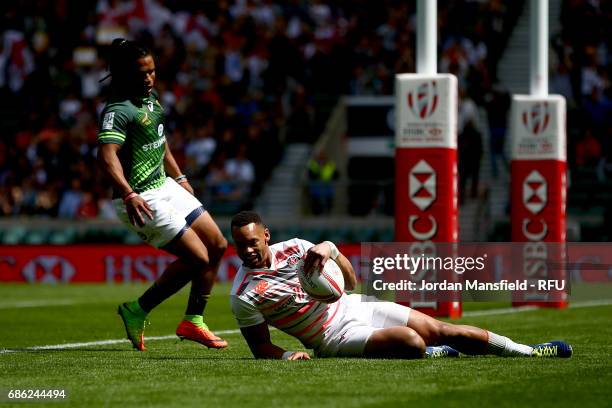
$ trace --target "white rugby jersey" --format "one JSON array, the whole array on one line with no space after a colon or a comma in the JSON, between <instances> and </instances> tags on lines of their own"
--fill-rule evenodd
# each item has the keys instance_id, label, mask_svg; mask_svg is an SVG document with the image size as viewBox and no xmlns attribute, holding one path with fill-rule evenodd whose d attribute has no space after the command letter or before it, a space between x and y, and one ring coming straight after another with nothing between
<instances>
[{"instance_id":1,"label":"white rugby jersey","mask_svg":"<svg viewBox=\"0 0 612 408\"><path fill-rule=\"evenodd\" d=\"M297 338L308 348L316 349L321 343L327 329L331 327L335 319L339 319L344 309L345 293L338 302L330 304L320 302L313 299L301 288L297 275L296 264L314 244L307 241L296 238L275 244L269 247L272 259L270 268L251 269L242 265L234 279L230 297L231 307L239 327L247 327L265 322Z\"/></svg>"}]
</instances>

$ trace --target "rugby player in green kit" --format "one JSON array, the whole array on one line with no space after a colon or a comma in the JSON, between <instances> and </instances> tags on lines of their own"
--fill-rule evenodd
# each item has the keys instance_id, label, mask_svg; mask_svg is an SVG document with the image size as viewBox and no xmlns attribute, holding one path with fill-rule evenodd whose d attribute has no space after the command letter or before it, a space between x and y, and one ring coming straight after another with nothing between
<instances>
[{"instance_id":1,"label":"rugby player in green kit","mask_svg":"<svg viewBox=\"0 0 612 408\"><path fill-rule=\"evenodd\" d=\"M178 325L176 333L179 338L195 341L211 348L224 348L228 343L210 331L203 320L203 314L227 242L212 218L193 194L193 189L175 161L167 143L163 109L154 90L155 78L155 65L152 53L140 44L123 39L115 39L111 46L109 64L111 81L110 96L102 113L98 136L98 163L101 170L113 186L113 204L120 219L144 241L155 247L162 249L178 257L149 288L136 300L118 305L118 312L123 322L128 338L137 350L145 351L144 328L150 311L190 282L191 288L184 318Z\"/></svg>"}]
</instances>

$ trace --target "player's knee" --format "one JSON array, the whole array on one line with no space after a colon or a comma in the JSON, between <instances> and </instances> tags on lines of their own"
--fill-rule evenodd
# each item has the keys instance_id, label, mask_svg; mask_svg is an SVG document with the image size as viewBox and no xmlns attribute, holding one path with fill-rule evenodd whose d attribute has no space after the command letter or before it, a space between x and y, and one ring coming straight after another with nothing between
<instances>
[{"instance_id":1,"label":"player's knee","mask_svg":"<svg viewBox=\"0 0 612 408\"><path fill-rule=\"evenodd\" d=\"M228 246L228 242L221 234L207 247L210 259L211 264L215 265L220 261ZM212 271L216 274L217 270Z\"/></svg>"},{"instance_id":2,"label":"player's knee","mask_svg":"<svg viewBox=\"0 0 612 408\"><path fill-rule=\"evenodd\" d=\"M202 238L202 242L205 244L209 254L212 263L221 258L225 252L228 246L228 242L226 238L219 232Z\"/></svg>"},{"instance_id":3,"label":"player's knee","mask_svg":"<svg viewBox=\"0 0 612 408\"><path fill-rule=\"evenodd\" d=\"M423 339L417 332L410 328L406 327L393 327L375 332L368 340L364 352L364 356L371 358L399 358L406 359L423 358L425 351L425 343Z\"/></svg>"},{"instance_id":4,"label":"player's knee","mask_svg":"<svg viewBox=\"0 0 612 408\"><path fill-rule=\"evenodd\" d=\"M426 347L424 339L414 330L406 327L394 334L393 343L395 343L395 348L401 358L420 358L424 355Z\"/></svg>"},{"instance_id":5,"label":"player's knee","mask_svg":"<svg viewBox=\"0 0 612 408\"><path fill-rule=\"evenodd\" d=\"M211 253L213 251L216 258L221 258L227 249L228 245L228 242L226 238L222 236L216 240L216 241L211 249Z\"/></svg>"},{"instance_id":6,"label":"player's knee","mask_svg":"<svg viewBox=\"0 0 612 408\"><path fill-rule=\"evenodd\" d=\"M410 352L414 353L414 357L420 357L425 353L426 345L424 339L415 331L411 329L407 329L402 337L403 344Z\"/></svg>"},{"instance_id":7,"label":"player's knee","mask_svg":"<svg viewBox=\"0 0 612 408\"><path fill-rule=\"evenodd\" d=\"M190 264L190 266L196 270L202 270L207 268L210 262L210 260L208 254L204 253L200 253L196 254L191 254L188 260Z\"/></svg>"}]
</instances>

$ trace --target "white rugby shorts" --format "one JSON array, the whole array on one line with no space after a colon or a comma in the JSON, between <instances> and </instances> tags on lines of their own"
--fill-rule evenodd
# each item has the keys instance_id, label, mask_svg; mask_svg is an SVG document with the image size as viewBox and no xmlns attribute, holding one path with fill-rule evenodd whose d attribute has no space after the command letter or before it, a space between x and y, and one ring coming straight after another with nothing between
<instances>
[{"instance_id":1,"label":"white rugby shorts","mask_svg":"<svg viewBox=\"0 0 612 408\"><path fill-rule=\"evenodd\" d=\"M202 206L201 202L182 187L171 177L167 177L163 185L157 188L143 192L139 194L148 204L151 208L153 213L153 220L149 219L146 215L142 214L146 224L141 227L139 225L135 226L130 223L126 208L122 198L113 200L113 204L120 220L138 235L142 240L155 247L162 247L174 239L179 237L197 217Z\"/></svg>"},{"instance_id":2,"label":"white rugby shorts","mask_svg":"<svg viewBox=\"0 0 612 408\"><path fill-rule=\"evenodd\" d=\"M314 352L319 357L362 357L367 342L372 333L380 329L399 326L408 326L411 308L391 302L377 300L373 297L357 294L346 295L343 315L337 320L326 334L320 346Z\"/></svg>"}]
</instances>

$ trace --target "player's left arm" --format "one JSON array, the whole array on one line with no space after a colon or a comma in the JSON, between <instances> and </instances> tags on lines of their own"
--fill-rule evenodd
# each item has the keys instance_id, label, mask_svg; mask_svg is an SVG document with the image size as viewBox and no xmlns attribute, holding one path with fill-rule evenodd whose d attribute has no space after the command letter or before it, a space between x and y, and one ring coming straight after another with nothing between
<instances>
[{"instance_id":1,"label":"player's left arm","mask_svg":"<svg viewBox=\"0 0 612 408\"><path fill-rule=\"evenodd\" d=\"M168 143L165 143L164 168L167 174L174 179L186 190L193 195L194 191L187 178L181 171L173 156Z\"/></svg>"},{"instance_id":2,"label":"player's left arm","mask_svg":"<svg viewBox=\"0 0 612 408\"><path fill-rule=\"evenodd\" d=\"M241 332L256 359L273 359L296 360L310 359L309 353L303 352L287 351L271 342L268 326L265 322L255 325L241 328Z\"/></svg>"},{"instance_id":3,"label":"player's left arm","mask_svg":"<svg viewBox=\"0 0 612 408\"><path fill-rule=\"evenodd\" d=\"M350 262L337 248L335 244L330 241L325 241L312 247L307 252L304 261L304 271L314 270L325 264L330 258L337 263L341 270L345 281L345 289L349 291L354 289L357 281L354 269Z\"/></svg>"}]
</instances>

